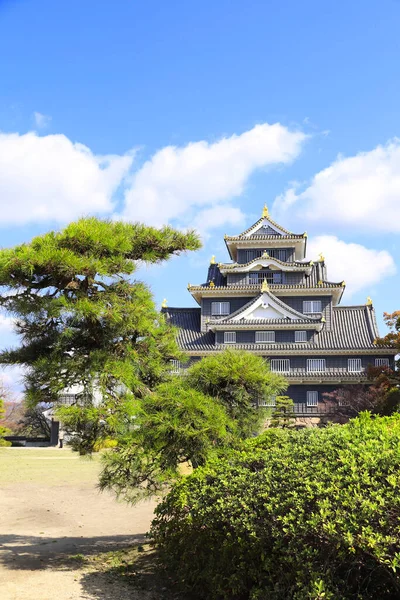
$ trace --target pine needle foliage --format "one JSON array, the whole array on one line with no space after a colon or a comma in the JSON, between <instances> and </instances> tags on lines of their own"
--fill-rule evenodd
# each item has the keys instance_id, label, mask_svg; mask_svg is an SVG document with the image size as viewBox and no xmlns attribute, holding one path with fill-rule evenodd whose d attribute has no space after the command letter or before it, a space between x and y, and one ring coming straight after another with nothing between
<instances>
[{"instance_id":1,"label":"pine needle foliage","mask_svg":"<svg viewBox=\"0 0 400 600\"><path fill-rule=\"evenodd\" d=\"M219 401L187 386L185 379L175 376L168 382L159 385L155 391L137 402L131 429L127 434L119 439L117 448L103 456L103 469L100 479L100 488L111 490L128 502L135 503L144 498L160 494L173 482L181 477L181 465L187 464L195 468L201 466L220 448L228 445L235 437L236 425L228 416L224 407Z\"/></svg>"},{"instance_id":2,"label":"pine needle foliage","mask_svg":"<svg viewBox=\"0 0 400 600\"><path fill-rule=\"evenodd\" d=\"M91 217L79 219L57 233L53 231L35 238L29 243L0 251L0 306L16 318L16 331L21 341L19 347L0 353L0 363L25 366L27 370L25 380L27 397L30 404L56 401L59 392L74 385L82 387L85 398L93 397L94 389L99 389L109 409L126 392L136 396L142 396L167 377L170 359L182 359L175 338L175 333L156 309L150 290L142 282L134 280L134 273L141 263L155 264L188 250L197 250L201 245L195 231L181 232L169 227L158 229L141 224L104 220Z\"/></svg>"},{"instance_id":3,"label":"pine needle foliage","mask_svg":"<svg viewBox=\"0 0 400 600\"><path fill-rule=\"evenodd\" d=\"M242 438L246 438L259 432L266 418L266 411L257 406L258 401L271 399L287 389L287 381L280 375L271 371L267 362L261 357L245 351L228 349L221 353L207 357L196 363L187 370L187 384L206 394L217 398L223 403L230 417L237 422L238 432Z\"/></svg>"}]
</instances>

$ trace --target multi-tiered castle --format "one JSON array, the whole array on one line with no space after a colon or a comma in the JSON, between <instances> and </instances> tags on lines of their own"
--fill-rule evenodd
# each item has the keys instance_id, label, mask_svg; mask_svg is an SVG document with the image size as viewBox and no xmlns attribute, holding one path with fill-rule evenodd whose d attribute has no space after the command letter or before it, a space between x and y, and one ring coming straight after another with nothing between
<instances>
[{"instance_id":1,"label":"multi-tiered castle","mask_svg":"<svg viewBox=\"0 0 400 600\"><path fill-rule=\"evenodd\" d=\"M188 289L200 308L163 308L170 322L179 328L179 344L193 361L230 347L251 351L268 359L272 370L282 373L289 381L288 395L294 400L296 414L325 413L327 404L323 397L324 392L330 392L343 386L365 382L367 365L393 365L395 351L374 345L374 340L379 336L372 302L369 298L366 305L352 306L339 306L345 287L345 281L337 283L328 281L326 264L322 253L316 261L305 261L307 234L294 234L275 223L264 206L262 217L248 229L239 235L224 237L232 263L216 263L213 256L210 264L206 283L199 285L188 285ZM175 364L176 371L181 365Z\"/></svg>"}]
</instances>

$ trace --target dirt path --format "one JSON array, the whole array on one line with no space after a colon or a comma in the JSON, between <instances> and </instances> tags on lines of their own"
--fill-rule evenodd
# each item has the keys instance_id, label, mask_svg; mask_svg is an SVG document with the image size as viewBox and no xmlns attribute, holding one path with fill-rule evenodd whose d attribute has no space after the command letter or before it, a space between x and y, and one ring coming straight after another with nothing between
<instances>
[{"instance_id":1,"label":"dirt path","mask_svg":"<svg viewBox=\"0 0 400 600\"><path fill-rule=\"evenodd\" d=\"M143 591L120 581L116 582L105 573L99 573L85 567L85 558L98 553L128 547L145 541L144 535L149 529L154 507L154 503L143 503L133 508L118 502L109 494L99 493L96 488L99 461L83 461L69 450L39 449L22 449L0 449L0 587L2 600L123 600L146 600L161 598L152 592Z\"/></svg>"}]
</instances>

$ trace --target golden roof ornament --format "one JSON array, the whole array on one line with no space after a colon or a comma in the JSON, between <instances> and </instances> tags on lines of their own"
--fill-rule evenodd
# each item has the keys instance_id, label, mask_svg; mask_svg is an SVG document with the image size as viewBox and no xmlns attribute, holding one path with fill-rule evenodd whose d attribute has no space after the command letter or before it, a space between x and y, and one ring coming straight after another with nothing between
<instances>
[{"instance_id":1,"label":"golden roof ornament","mask_svg":"<svg viewBox=\"0 0 400 600\"><path fill-rule=\"evenodd\" d=\"M304 238L308 238L308 233L306 232L304 232L303 235Z\"/></svg>"},{"instance_id":2,"label":"golden roof ornament","mask_svg":"<svg viewBox=\"0 0 400 600\"><path fill-rule=\"evenodd\" d=\"M268 218L269 214L269 212L266 204L265 203L262 213L262 217L264 218Z\"/></svg>"},{"instance_id":3,"label":"golden roof ornament","mask_svg":"<svg viewBox=\"0 0 400 600\"><path fill-rule=\"evenodd\" d=\"M269 291L269 287L266 279L264 279L262 283L261 290L262 293L267 292Z\"/></svg>"},{"instance_id":4,"label":"golden roof ornament","mask_svg":"<svg viewBox=\"0 0 400 600\"><path fill-rule=\"evenodd\" d=\"M309 263L310 266L313 266L314 265L314 261L312 259Z\"/></svg>"},{"instance_id":5,"label":"golden roof ornament","mask_svg":"<svg viewBox=\"0 0 400 600\"><path fill-rule=\"evenodd\" d=\"M216 287L215 286L215 285L214 281L210 281L209 283L209 287L212 288Z\"/></svg>"},{"instance_id":6,"label":"golden roof ornament","mask_svg":"<svg viewBox=\"0 0 400 600\"><path fill-rule=\"evenodd\" d=\"M345 287L346 286L346 282L344 281L341 282L342 287Z\"/></svg>"},{"instance_id":7,"label":"golden roof ornament","mask_svg":"<svg viewBox=\"0 0 400 600\"><path fill-rule=\"evenodd\" d=\"M267 251L264 251L262 255L262 258L269 258L269 255Z\"/></svg>"},{"instance_id":8,"label":"golden roof ornament","mask_svg":"<svg viewBox=\"0 0 400 600\"><path fill-rule=\"evenodd\" d=\"M367 299L366 305L368 306L372 306L373 303L371 297L368 296Z\"/></svg>"},{"instance_id":9,"label":"golden roof ornament","mask_svg":"<svg viewBox=\"0 0 400 600\"><path fill-rule=\"evenodd\" d=\"M321 322L323 323L326 323L326 320L324 316L321 318Z\"/></svg>"},{"instance_id":10,"label":"golden roof ornament","mask_svg":"<svg viewBox=\"0 0 400 600\"><path fill-rule=\"evenodd\" d=\"M319 261L321 262L325 262L325 257L322 252L320 253L319 254Z\"/></svg>"},{"instance_id":11,"label":"golden roof ornament","mask_svg":"<svg viewBox=\"0 0 400 600\"><path fill-rule=\"evenodd\" d=\"M167 299L164 298L162 303L161 306L163 308L167 308Z\"/></svg>"},{"instance_id":12,"label":"golden roof ornament","mask_svg":"<svg viewBox=\"0 0 400 600\"><path fill-rule=\"evenodd\" d=\"M320 279L317 284L319 286L321 286L323 283L322 279L321 281Z\"/></svg>"},{"instance_id":13,"label":"golden roof ornament","mask_svg":"<svg viewBox=\"0 0 400 600\"><path fill-rule=\"evenodd\" d=\"M215 259L215 255L212 255L210 262L211 266L212 265L216 263Z\"/></svg>"}]
</instances>

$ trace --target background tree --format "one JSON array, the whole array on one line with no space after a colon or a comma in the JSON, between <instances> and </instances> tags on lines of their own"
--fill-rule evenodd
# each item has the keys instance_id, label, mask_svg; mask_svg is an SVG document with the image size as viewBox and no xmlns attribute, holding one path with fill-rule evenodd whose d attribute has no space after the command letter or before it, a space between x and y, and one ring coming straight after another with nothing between
<instances>
[{"instance_id":1,"label":"background tree","mask_svg":"<svg viewBox=\"0 0 400 600\"><path fill-rule=\"evenodd\" d=\"M295 421L296 416L294 412L294 401L288 396L277 396L275 406L273 409L269 423L269 427L273 427L286 428L293 426Z\"/></svg>"},{"instance_id":2,"label":"background tree","mask_svg":"<svg viewBox=\"0 0 400 600\"><path fill-rule=\"evenodd\" d=\"M268 363L261 357L248 352L228 349L223 352L207 357L196 363L187 370L187 381L189 385L205 394L218 398L224 405L229 416L237 422L239 433L244 439L259 432L266 417L266 411L257 406L258 401L271 399L287 389L287 382L281 375L271 372Z\"/></svg>"},{"instance_id":3,"label":"background tree","mask_svg":"<svg viewBox=\"0 0 400 600\"><path fill-rule=\"evenodd\" d=\"M11 431L0 423L0 446L7 446L11 443L7 442L3 439L5 435L6 435L12 432ZM0 396L0 421L4 416L5 412L4 407L4 401Z\"/></svg>"},{"instance_id":4,"label":"background tree","mask_svg":"<svg viewBox=\"0 0 400 600\"><path fill-rule=\"evenodd\" d=\"M367 375L371 383L343 387L328 393L323 394L324 400L334 406L337 413L345 418L351 418L356 416L361 412L368 411L374 414L383 416L392 414L399 411L400 405L400 391L398 382L399 378L397 372L385 366L377 367L372 366L368 368Z\"/></svg>"},{"instance_id":5,"label":"background tree","mask_svg":"<svg viewBox=\"0 0 400 600\"><path fill-rule=\"evenodd\" d=\"M143 396L157 384L167 378L170 359L181 359L181 354L175 339L175 333L156 309L149 289L142 283L131 279L139 263L157 263L186 250L194 250L200 247L198 236L192 231L185 233L166 227L158 229L142 225L87 218L70 224L61 232L51 232L35 238L29 243L0 251L0 285L2 289L0 305L16 318L16 331L21 341L20 347L0 353L0 362L4 364L19 364L26 368L25 384L28 403L32 406L40 402L56 402L60 391L73 386L80 386L86 398L93 401L96 389L100 392L110 419L120 400L132 396Z\"/></svg>"}]
</instances>

